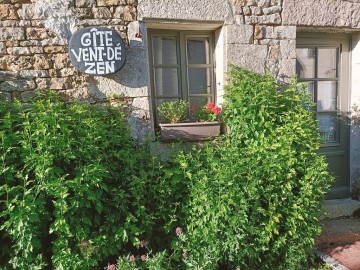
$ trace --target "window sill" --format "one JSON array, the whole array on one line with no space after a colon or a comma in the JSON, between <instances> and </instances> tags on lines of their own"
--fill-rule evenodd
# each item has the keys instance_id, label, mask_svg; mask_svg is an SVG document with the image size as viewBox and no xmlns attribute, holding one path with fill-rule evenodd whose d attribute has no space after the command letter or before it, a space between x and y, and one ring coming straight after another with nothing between
<instances>
[{"instance_id":1,"label":"window sill","mask_svg":"<svg viewBox=\"0 0 360 270\"><path fill-rule=\"evenodd\" d=\"M167 142L180 140L189 141L199 141L210 140L220 135L221 127L221 123L216 121L212 122L193 122L173 123L159 124L160 127L161 139L162 142Z\"/></svg>"}]
</instances>

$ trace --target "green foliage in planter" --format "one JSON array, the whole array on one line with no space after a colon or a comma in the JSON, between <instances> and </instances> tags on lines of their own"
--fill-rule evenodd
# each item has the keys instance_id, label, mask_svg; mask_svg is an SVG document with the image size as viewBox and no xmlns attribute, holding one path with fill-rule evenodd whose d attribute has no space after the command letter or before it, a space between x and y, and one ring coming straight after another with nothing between
<instances>
[{"instance_id":1,"label":"green foliage in planter","mask_svg":"<svg viewBox=\"0 0 360 270\"><path fill-rule=\"evenodd\" d=\"M184 100L180 100L178 101L171 101L162 103L158 108L157 108L160 119L160 121L168 122L172 123L176 123L186 119L188 114L189 106L189 102Z\"/></svg>"},{"instance_id":2,"label":"green foliage in planter","mask_svg":"<svg viewBox=\"0 0 360 270\"><path fill-rule=\"evenodd\" d=\"M23 106L18 103L0 103L0 150L1 164L0 187L0 269L95 269L99 262L118 255L130 245L137 244L139 235L150 233L153 221L146 206L148 190L147 182L151 169L149 165L152 161L148 151L140 147L133 141L121 110L105 106L92 106L78 103L64 104L55 94L49 93L44 97L38 97L31 105Z\"/></svg>"},{"instance_id":3,"label":"green foliage in planter","mask_svg":"<svg viewBox=\"0 0 360 270\"><path fill-rule=\"evenodd\" d=\"M197 269L234 269L238 266L242 269L304 269L313 253L314 238L321 232L318 220L325 191L332 180L327 171L327 165L323 157L316 154L320 144L319 132L316 121L311 109L312 105L309 101L309 96L295 83L286 86L278 84L270 75L260 75L234 67L229 74L230 78L225 97L226 103L225 115L229 131L224 141L206 145L189 153L180 152L172 162L172 167L168 173L173 181L180 178L183 192L183 203L180 207L177 223L183 227L187 238L185 249L188 255L188 260L207 267Z\"/></svg>"}]
</instances>

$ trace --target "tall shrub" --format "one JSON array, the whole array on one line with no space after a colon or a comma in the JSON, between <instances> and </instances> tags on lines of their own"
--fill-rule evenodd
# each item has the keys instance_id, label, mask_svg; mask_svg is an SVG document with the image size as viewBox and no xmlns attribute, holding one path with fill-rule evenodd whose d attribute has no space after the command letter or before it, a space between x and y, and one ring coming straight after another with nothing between
<instances>
[{"instance_id":1,"label":"tall shrub","mask_svg":"<svg viewBox=\"0 0 360 270\"><path fill-rule=\"evenodd\" d=\"M190 153L180 153L174 161L174 168L181 172L188 192L182 207L182 213L185 218L177 221L184 227L187 240L186 247L188 265L198 265L200 269L225 269L225 267L247 269L304 269L313 252L314 239L321 232L318 220L324 193L332 179L327 172L327 165L323 157L317 154L320 142L318 129L308 94L295 83L288 85L280 85L269 75L259 75L249 71L233 67L229 75L229 83L226 89L225 117L229 132L224 141L208 145Z\"/></svg>"},{"instance_id":2,"label":"tall shrub","mask_svg":"<svg viewBox=\"0 0 360 270\"><path fill-rule=\"evenodd\" d=\"M11 269L82 269L95 269L101 262L116 256L139 241L139 237L150 232L153 221L147 207L147 179L151 171L151 156L133 141L121 110L104 106L100 107L77 103L65 104L54 93L49 93L44 97L39 97L30 105L24 106L18 103L0 103L0 154L1 160L0 191L0 239L3 245L0 254L0 268Z\"/></svg>"}]
</instances>

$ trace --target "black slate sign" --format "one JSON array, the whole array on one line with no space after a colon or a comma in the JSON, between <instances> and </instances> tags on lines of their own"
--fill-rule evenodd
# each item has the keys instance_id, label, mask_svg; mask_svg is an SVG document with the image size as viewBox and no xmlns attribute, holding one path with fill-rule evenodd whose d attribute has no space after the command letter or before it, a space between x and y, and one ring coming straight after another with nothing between
<instances>
[{"instance_id":1,"label":"black slate sign","mask_svg":"<svg viewBox=\"0 0 360 270\"><path fill-rule=\"evenodd\" d=\"M70 40L69 49L70 58L72 63L76 69L83 73L93 75L105 75L114 73L121 69L124 66L126 58L125 49L125 45L122 39L118 33L108 28L102 27L88 27L80 30L73 34Z\"/></svg>"}]
</instances>

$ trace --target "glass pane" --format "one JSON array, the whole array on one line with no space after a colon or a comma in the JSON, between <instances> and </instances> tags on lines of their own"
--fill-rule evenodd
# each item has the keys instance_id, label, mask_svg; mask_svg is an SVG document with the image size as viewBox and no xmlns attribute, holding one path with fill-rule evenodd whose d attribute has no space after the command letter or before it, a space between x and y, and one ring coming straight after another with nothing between
<instances>
[{"instance_id":1,"label":"glass pane","mask_svg":"<svg viewBox=\"0 0 360 270\"><path fill-rule=\"evenodd\" d=\"M177 68L155 68L154 75L155 86L156 96L177 96L179 93L178 88L179 90L178 83L178 75Z\"/></svg>"},{"instance_id":2,"label":"glass pane","mask_svg":"<svg viewBox=\"0 0 360 270\"><path fill-rule=\"evenodd\" d=\"M211 90L210 85L210 69L206 68L190 68L188 69L189 89L189 94L206 94L210 93Z\"/></svg>"},{"instance_id":3,"label":"glass pane","mask_svg":"<svg viewBox=\"0 0 360 270\"><path fill-rule=\"evenodd\" d=\"M319 81L318 84L318 94L317 109L318 111L331 110L336 110L337 108L337 82L333 81Z\"/></svg>"},{"instance_id":4,"label":"glass pane","mask_svg":"<svg viewBox=\"0 0 360 270\"><path fill-rule=\"evenodd\" d=\"M154 64L156 65L173 64L177 64L176 40L176 36L165 36L163 37L153 37L153 50Z\"/></svg>"},{"instance_id":5,"label":"glass pane","mask_svg":"<svg viewBox=\"0 0 360 270\"><path fill-rule=\"evenodd\" d=\"M318 78L336 78L337 74L337 48L318 48Z\"/></svg>"},{"instance_id":6,"label":"glass pane","mask_svg":"<svg viewBox=\"0 0 360 270\"><path fill-rule=\"evenodd\" d=\"M297 54L296 61L296 71L300 79L301 78L315 78L315 48L297 48L296 51L296 56Z\"/></svg>"},{"instance_id":7,"label":"glass pane","mask_svg":"<svg viewBox=\"0 0 360 270\"><path fill-rule=\"evenodd\" d=\"M323 143L332 142L336 142L337 140L336 128L337 124L337 120L336 115L332 114L318 114L318 124L320 129L320 133L321 139Z\"/></svg>"},{"instance_id":8,"label":"glass pane","mask_svg":"<svg viewBox=\"0 0 360 270\"><path fill-rule=\"evenodd\" d=\"M194 38L192 37L187 39L187 48L188 64L208 64L209 62L209 42L208 38L204 37L205 38Z\"/></svg>"},{"instance_id":9,"label":"glass pane","mask_svg":"<svg viewBox=\"0 0 360 270\"><path fill-rule=\"evenodd\" d=\"M301 83L305 84L306 89L311 96L312 97L311 101L314 102L314 96L315 86L315 82L311 81L309 82L303 82Z\"/></svg>"}]
</instances>

